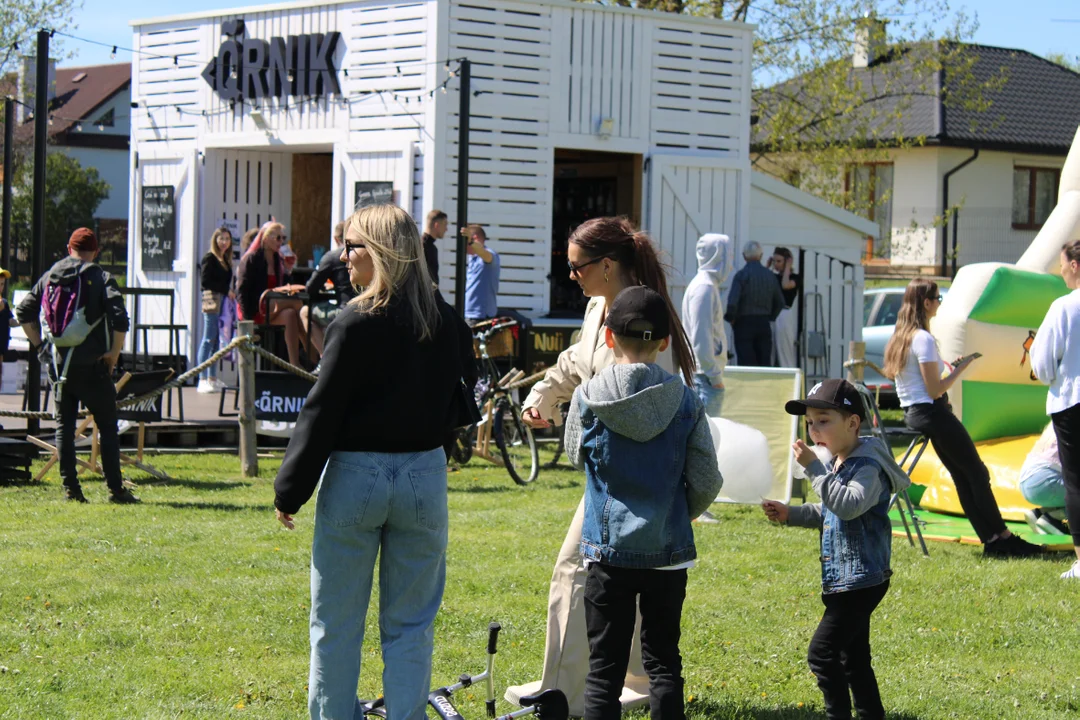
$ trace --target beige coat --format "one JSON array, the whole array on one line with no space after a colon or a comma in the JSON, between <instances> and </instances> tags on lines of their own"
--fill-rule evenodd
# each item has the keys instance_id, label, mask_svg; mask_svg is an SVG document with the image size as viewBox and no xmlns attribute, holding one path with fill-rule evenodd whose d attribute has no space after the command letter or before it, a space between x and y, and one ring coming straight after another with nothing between
<instances>
[{"instance_id":1,"label":"beige coat","mask_svg":"<svg viewBox=\"0 0 1080 720\"><path fill-rule=\"evenodd\" d=\"M605 303L604 297L594 297L588 303L583 321L579 340L561 353L556 364L548 369L543 379L535 384L523 405L524 408L536 408L542 418L561 424L562 419L559 406L570 401L576 388L614 362L613 351L606 346L604 329Z\"/></svg>"}]
</instances>

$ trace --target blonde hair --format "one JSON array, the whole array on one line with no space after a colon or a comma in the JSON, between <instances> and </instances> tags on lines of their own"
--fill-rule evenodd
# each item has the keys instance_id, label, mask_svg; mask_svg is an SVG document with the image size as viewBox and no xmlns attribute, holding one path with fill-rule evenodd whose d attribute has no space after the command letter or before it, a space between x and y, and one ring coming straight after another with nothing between
<instances>
[{"instance_id":1,"label":"blonde hair","mask_svg":"<svg viewBox=\"0 0 1080 720\"><path fill-rule=\"evenodd\" d=\"M929 330L926 314L925 300L938 297L939 291L937 284L933 281L925 278L916 278L910 282L905 291L901 307L898 313L894 331L885 349L884 358L884 373L887 378L894 379L906 365L913 338L918 330Z\"/></svg>"},{"instance_id":2,"label":"blonde hair","mask_svg":"<svg viewBox=\"0 0 1080 720\"><path fill-rule=\"evenodd\" d=\"M393 204L369 205L353 213L346 222L346 232L352 231L360 237L365 245L373 265L373 280L349 304L360 312L369 313L385 307L396 297L400 297L408 306L413 330L420 341L432 338L440 319L432 282L425 262L421 262L422 254L421 238L415 223L405 211Z\"/></svg>"},{"instance_id":3,"label":"blonde hair","mask_svg":"<svg viewBox=\"0 0 1080 720\"><path fill-rule=\"evenodd\" d=\"M231 270L233 258L231 242L227 252L223 252L219 247L218 240L223 236L229 236L230 240L232 239L231 232L226 228L218 228L213 234L211 240L211 251L226 270Z\"/></svg>"}]
</instances>

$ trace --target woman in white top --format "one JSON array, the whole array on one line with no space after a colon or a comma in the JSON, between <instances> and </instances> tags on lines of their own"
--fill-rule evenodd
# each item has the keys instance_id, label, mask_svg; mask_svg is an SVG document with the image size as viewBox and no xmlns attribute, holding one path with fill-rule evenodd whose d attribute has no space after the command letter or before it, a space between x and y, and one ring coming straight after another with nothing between
<instances>
[{"instance_id":1,"label":"woman in white top","mask_svg":"<svg viewBox=\"0 0 1080 720\"><path fill-rule=\"evenodd\" d=\"M1073 240L1064 247L1060 255L1061 275L1071 292L1052 303L1037 333L1031 349L1031 367L1037 378L1050 386L1047 398L1047 412L1051 417L1058 441L1058 449L1065 486L1065 508L1077 558L1071 568L1061 575L1062 579L1080 579L1080 342L1073 340L1073 336L1080 331L1080 255L1080 241Z\"/></svg>"},{"instance_id":2,"label":"woman in white top","mask_svg":"<svg viewBox=\"0 0 1080 720\"><path fill-rule=\"evenodd\" d=\"M1038 553L1042 550L1014 535L1006 528L991 488L989 472L979 456L971 437L951 409L945 394L971 362L958 363L947 376L942 377L944 368L935 340L929 331L929 321L936 315L942 299L937 284L926 278L917 278L908 285L892 336L885 350L885 376L893 378L907 426L929 438L939 458L951 475L961 505L967 518L984 546L984 555L1004 557L1022 557Z\"/></svg>"}]
</instances>

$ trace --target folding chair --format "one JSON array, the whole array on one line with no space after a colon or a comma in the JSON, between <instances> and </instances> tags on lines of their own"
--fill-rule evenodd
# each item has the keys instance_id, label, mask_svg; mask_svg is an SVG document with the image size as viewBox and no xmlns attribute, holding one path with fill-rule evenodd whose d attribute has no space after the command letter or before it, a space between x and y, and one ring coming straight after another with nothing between
<instances>
[{"instance_id":1,"label":"folding chair","mask_svg":"<svg viewBox=\"0 0 1080 720\"><path fill-rule=\"evenodd\" d=\"M904 491L892 493L887 511L895 506L902 522L910 545L915 547L912 529L913 527L917 536L924 556L929 557L929 552L920 528L926 523L918 518L908 492ZM863 383L856 381L855 385L863 400L866 417L871 418L869 430L872 435L880 439L890 448L889 440L873 394ZM922 434L915 434L906 451L898 463L900 467L910 478L930 439Z\"/></svg>"}]
</instances>

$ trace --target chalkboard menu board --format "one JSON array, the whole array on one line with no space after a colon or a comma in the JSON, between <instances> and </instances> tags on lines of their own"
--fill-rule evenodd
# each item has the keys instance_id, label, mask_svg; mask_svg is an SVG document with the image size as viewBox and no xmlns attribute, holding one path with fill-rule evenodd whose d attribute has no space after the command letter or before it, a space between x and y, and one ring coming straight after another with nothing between
<instances>
[{"instance_id":1,"label":"chalkboard menu board","mask_svg":"<svg viewBox=\"0 0 1080 720\"><path fill-rule=\"evenodd\" d=\"M371 205L393 203L393 183L388 181L378 181L374 182L364 181L355 183L354 192L354 211Z\"/></svg>"},{"instance_id":2,"label":"chalkboard menu board","mask_svg":"<svg viewBox=\"0 0 1080 720\"><path fill-rule=\"evenodd\" d=\"M171 271L176 255L176 226L174 192L173 186L143 186L141 192L141 248L142 270L147 271Z\"/></svg>"}]
</instances>

